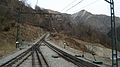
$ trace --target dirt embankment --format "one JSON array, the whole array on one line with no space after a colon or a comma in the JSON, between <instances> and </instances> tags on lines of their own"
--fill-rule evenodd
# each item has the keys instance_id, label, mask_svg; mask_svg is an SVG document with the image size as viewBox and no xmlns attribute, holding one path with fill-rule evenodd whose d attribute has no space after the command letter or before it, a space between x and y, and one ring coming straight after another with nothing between
<instances>
[{"instance_id":1,"label":"dirt embankment","mask_svg":"<svg viewBox=\"0 0 120 67\"><path fill-rule=\"evenodd\" d=\"M15 25L14 27L10 27L10 29L6 31L0 31L0 57L4 57L3 56L8 54L16 50L15 46L16 36L16 30L17 32ZM26 24L22 24L20 28L21 38L20 36L21 40L23 40L28 42L32 42L38 38L44 33L45 33L41 28Z\"/></svg>"},{"instance_id":2,"label":"dirt embankment","mask_svg":"<svg viewBox=\"0 0 120 67\"><path fill-rule=\"evenodd\" d=\"M96 61L102 62L107 65L111 65L112 59L111 61L112 54L111 49L105 47L101 44L97 43L91 43L76 39L61 33L52 33L48 39L48 40L61 47L61 48L65 48L64 49L69 51L73 53L74 53L74 54L79 56L80 54L80 56L84 55L84 58L89 61L94 61L96 58ZM118 51L119 55L120 55L120 54ZM93 55L94 53L94 57Z\"/></svg>"},{"instance_id":3,"label":"dirt embankment","mask_svg":"<svg viewBox=\"0 0 120 67\"><path fill-rule=\"evenodd\" d=\"M63 47L68 46L77 50L81 51L82 52L86 52L92 54L90 55L94 54L98 56L109 58L111 58L111 49L105 47L101 44L97 43L91 43L76 39L69 36L67 36L63 34L57 34L59 33L55 34L52 34L50 37L51 40L56 43L56 44L61 46L61 43Z\"/></svg>"}]
</instances>

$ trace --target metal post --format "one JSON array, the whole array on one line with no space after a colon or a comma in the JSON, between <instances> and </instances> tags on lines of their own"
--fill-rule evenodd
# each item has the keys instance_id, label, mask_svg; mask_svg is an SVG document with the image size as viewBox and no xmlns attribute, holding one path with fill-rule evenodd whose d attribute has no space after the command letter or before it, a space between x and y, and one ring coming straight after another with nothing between
<instances>
[{"instance_id":1,"label":"metal post","mask_svg":"<svg viewBox=\"0 0 120 67\"><path fill-rule=\"evenodd\" d=\"M118 63L117 54L117 35L115 25L115 17L114 6L114 2L115 1L111 0L110 1L104 0L110 4L111 12L111 29L112 43L112 67L118 67Z\"/></svg>"},{"instance_id":2,"label":"metal post","mask_svg":"<svg viewBox=\"0 0 120 67\"><path fill-rule=\"evenodd\" d=\"M21 20L20 22L21 18L21 9L19 8L17 8L18 11L17 16L17 27L16 40L16 48L20 48L20 47L22 44L21 33L20 28L20 24Z\"/></svg>"},{"instance_id":3,"label":"metal post","mask_svg":"<svg viewBox=\"0 0 120 67\"><path fill-rule=\"evenodd\" d=\"M20 33L19 34L20 30L20 26L19 22L20 24L19 18L20 20L20 8L16 9L18 10L17 17L17 28L16 41L16 48L19 48L20 41L19 37Z\"/></svg>"},{"instance_id":4,"label":"metal post","mask_svg":"<svg viewBox=\"0 0 120 67\"><path fill-rule=\"evenodd\" d=\"M49 25L50 35L51 33L53 29L52 30L52 25L53 19L52 15L53 14L49 15Z\"/></svg>"}]
</instances>

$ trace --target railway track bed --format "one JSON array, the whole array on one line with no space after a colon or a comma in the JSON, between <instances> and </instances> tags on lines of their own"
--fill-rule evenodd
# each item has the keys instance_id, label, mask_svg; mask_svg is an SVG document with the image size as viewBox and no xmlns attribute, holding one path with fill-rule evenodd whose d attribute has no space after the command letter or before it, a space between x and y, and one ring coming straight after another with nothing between
<instances>
[{"instance_id":1,"label":"railway track bed","mask_svg":"<svg viewBox=\"0 0 120 67\"><path fill-rule=\"evenodd\" d=\"M55 46L54 46L46 41L45 42L45 37L46 35L43 36L43 37L38 40L33 45L28 47L28 48L22 50L12 55L7 57L4 59L0 60L0 67L100 67L92 63L87 62L77 58L74 56L66 52L61 49L60 49Z\"/></svg>"}]
</instances>

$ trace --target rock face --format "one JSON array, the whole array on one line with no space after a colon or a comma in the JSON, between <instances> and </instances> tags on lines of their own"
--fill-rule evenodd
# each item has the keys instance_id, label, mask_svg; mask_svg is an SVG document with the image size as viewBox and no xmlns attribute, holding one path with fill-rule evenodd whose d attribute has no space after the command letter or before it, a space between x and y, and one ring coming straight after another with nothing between
<instances>
[{"instance_id":1,"label":"rock face","mask_svg":"<svg viewBox=\"0 0 120 67\"><path fill-rule=\"evenodd\" d=\"M103 15L94 15L84 10L83 10L79 12L72 15L73 19L74 17L74 22L75 20L78 24L78 29L79 27L79 26L84 25L85 28L88 28L83 30L85 30L85 32L89 31L88 32L89 34L98 35L96 36L91 36L96 38L93 39L97 39L100 40L96 42L101 42L99 43L103 44L107 43L108 45L104 45L107 47L111 46L108 44L110 44L110 36L107 35L111 33L110 30L111 32L111 18L109 16ZM118 41L119 39L119 29L118 29L120 25L120 18L116 17L116 27L118 35ZM88 34L88 39L89 37L92 38L90 36L92 35L89 36ZM86 34L88 33L84 33Z\"/></svg>"},{"instance_id":2,"label":"rock face","mask_svg":"<svg viewBox=\"0 0 120 67\"><path fill-rule=\"evenodd\" d=\"M42 8L38 7L34 10L38 10L36 11L39 12L48 13L45 15L44 13L42 17L41 14L35 15L35 21L30 23L37 26L38 26L45 29L46 30L51 32L62 33L66 34L70 36L72 36L78 39L80 39L84 41L97 43L101 43L102 44L106 47L112 48L110 47L111 45L111 40L110 36L108 36L110 32L111 28L111 25L110 20L111 22L110 16L102 15L95 15L91 13L84 10L81 11L77 13L73 14L72 15L63 13L63 14L59 12L45 9L40 9ZM119 28L120 24L120 18L116 17L116 29ZM119 29L118 30L119 32Z\"/></svg>"},{"instance_id":3,"label":"rock face","mask_svg":"<svg viewBox=\"0 0 120 67\"><path fill-rule=\"evenodd\" d=\"M104 33L106 34L107 33L110 31L111 23L110 24L111 20L110 16L102 15L94 15L84 10L83 10L79 12L72 15L72 16L76 22L87 25L94 29ZM120 18L117 18L116 16L116 26L117 28L120 24Z\"/></svg>"},{"instance_id":4,"label":"rock face","mask_svg":"<svg viewBox=\"0 0 120 67\"><path fill-rule=\"evenodd\" d=\"M107 36L111 33L110 30L111 25L110 21L110 17L105 15L95 15L91 13L84 10L81 11L77 13L71 15L69 14L62 13L55 11L50 10L41 8L37 6L33 9L28 5L27 5L20 1L16 0L10 0L12 1L6 0L1 0L0 3L0 9L4 9L0 11L0 31L4 30L8 30L11 28L9 28L10 26L8 25L16 25L16 21L12 22L10 21L17 20L18 14L17 16L18 8L19 7L21 7L21 10L24 12L30 13L28 14L23 14L21 15L22 19L20 22L23 24L25 23L31 25L43 28L43 29L48 31L50 32L63 33L78 39L80 39L84 41L97 43L101 43L102 44L106 47L112 48L109 46L111 46L110 42L111 42L110 36ZM120 18L116 17L116 28L118 32L118 40L120 40L119 36L120 22ZM32 13L39 13L37 14L30 14ZM6 9L9 8L10 8L10 10Z\"/></svg>"},{"instance_id":5,"label":"rock face","mask_svg":"<svg viewBox=\"0 0 120 67\"><path fill-rule=\"evenodd\" d=\"M111 25L110 20L111 22L110 16L102 15L97 15L91 14L91 13L84 10L81 11L77 13L71 15L69 14L60 14L59 12L53 11L49 11L48 9L48 13L59 14L61 15L53 15L48 18L45 18L48 20L44 22L40 22L40 26L46 29L47 29L52 32L59 32L57 33L61 32L74 37L85 41L99 43L103 44L106 47L112 48L110 47L111 45L111 40L110 36L107 35L109 34L111 29ZM120 24L120 18L116 17L116 28L119 28ZM118 30L119 32L119 29Z\"/></svg>"}]
</instances>

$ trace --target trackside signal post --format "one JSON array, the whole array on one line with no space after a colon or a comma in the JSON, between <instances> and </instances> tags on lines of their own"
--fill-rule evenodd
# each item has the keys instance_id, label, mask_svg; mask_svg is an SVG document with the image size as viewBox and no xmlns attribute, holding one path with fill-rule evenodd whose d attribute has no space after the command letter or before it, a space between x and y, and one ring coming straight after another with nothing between
<instances>
[{"instance_id":1,"label":"trackside signal post","mask_svg":"<svg viewBox=\"0 0 120 67\"><path fill-rule=\"evenodd\" d=\"M16 41L16 48L20 47L19 46L19 33L20 29L18 28L20 28L19 24L20 20L19 22L20 14L20 12L18 11L20 11L18 7L17 11L18 9L17 18L17 28Z\"/></svg>"},{"instance_id":2,"label":"trackside signal post","mask_svg":"<svg viewBox=\"0 0 120 67\"><path fill-rule=\"evenodd\" d=\"M16 48L19 48L21 44L21 42L20 35L21 37L20 28L20 8L17 8L18 13L17 14L17 28L16 41Z\"/></svg>"},{"instance_id":3,"label":"trackside signal post","mask_svg":"<svg viewBox=\"0 0 120 67\"><path fill-rule=\"evenodd\" d=\"M114 5L114 0L109 0L111 1L106 0L104 0L110 4L110 10L111 8L110 12L111 10L111 30L112 44L112 67L118 67L118 63L117 52L117 35L115 25L115 18Z\"/></svg>"}]
</instances>

